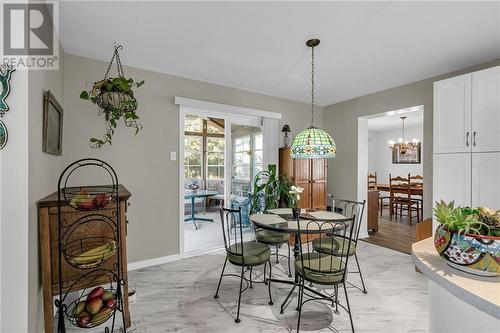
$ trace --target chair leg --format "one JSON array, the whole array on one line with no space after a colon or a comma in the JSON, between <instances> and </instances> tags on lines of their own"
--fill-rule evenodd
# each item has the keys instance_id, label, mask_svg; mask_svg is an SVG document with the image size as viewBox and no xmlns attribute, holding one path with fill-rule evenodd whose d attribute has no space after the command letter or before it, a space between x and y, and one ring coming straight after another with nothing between
<instances>
[{"instance_id":1,"label":"chair leg","mask_svg":"<svg viewBox=\"0 0 500 333\"><path fill-rule=\"evenodd\" d=\"M266 277L267 267L268 262L265 262L264 265L264 269L263 276ZM267 285L268 283L268 281L266 280L264 280L264 284Z\"/></svg>"},{"instance_id":2,"label":"chair leg","mask_svg":"<svg viewBox=\"0 0 500 333\"><path fill-rule=\"evenodd\" d=\"M338 285L334 285L335 297L335 308L334 312L335 314L339 314L338 307Z\"/></svg>"},{"instance_id":3,"label":"chair leg","mask_svg":"<svg viewBox=\"0 0 500 333\"><path fill-rule=\"evenodd\" d=\"M290 245L288 244L286 244L288 249L288 269L289 273L288 275L290 279L292 277L291 268L291 259L290 254L291 256L290 249Z\"/></svg>"},{"instance_id":4,"label":"chair leg","mask_svg":"<svg viewBox=\"0 0 500 333\"><path fill-rule=\"evenodd\" d=\"M297 325L297 333L299 333L300 327L301 314L302 310L302 305L303 295L304 291L303 290L305 281L303 278L299 286L299 295L298 293L299 301L299 307L298 312L299 312L298 316Z\"/></svg>"},{"instance_id":5,"label":"chair leg","mask_svg":"<svg viewBox=\"0 0 500 333\"><path fill-rule=\"evenodd\" d=\"M250 281L249 288L252 289L253 289L253 283L252 279L253 267L250 267L250 274L249 283Z\"/></svg>"},{"instance_id":6,"label":"chair leg","mask_svg":"<svg viewBox=\"0 0 500 333\"><path fill-rule=\"evenodd\" d=\"M238 299L238 303L237 316L235 320L235 323L239 323L241 321L239 317L240 311L240 305L241 301L242 289L244 274L244 266L242 266L241 274L240 279L240 285Z\"/></svg>"},{"instance_id":7,"label":"chair leg","mask_svg":"<svg viewBox=\"0 0 500 333\"><path fill-rule=\"evenodd\" d=\"M356 263L357 265L358 270L361 280L363 288L363 293L366 294L367 294L367 293L363 278L359 263L356 252L354 254Z\"/></svg>"},{"instance_id":8,"label":"chair leg","mask_svg":"<svg viewBox=\"0 0 500 333\"><path fill-rule=\"evenodd\" d=\"M279 262L279 245L276 245L276 254L275 252L276 258L276 264L280 263Z\"/></svg>"},{"instance_id":9,"label":"chair leg","mask_svg":"<svg viewBox=\"0 0 500 333\"><path fill-rule=\"evenodd\" d=\"M223 267L218 284L218 286L215 294L214 297L215 298L217 299L219 296L218 297L219 288L220 288L223 276L227 262L227 255L223 266Z\"/></svg>"},{"instance_id":10,"label":"chair leg","mask_svg":"<svg viewBox=\"0 0 500 333\"><path fill-rule=\"evenodd\" d=\"M272 266L270 260L269 261L269 272L268 285L269 301L269 305L273 306L273 303L271 291L271 286L272 270ZM265 278L265 275L264 276Z\"/></svg>"},{"instance_id":11,"label":"chair leg","mask_svg":"<svg viewBox=\"0 0 500 333\"><path fill-rule=\"evenodd\" d=\"M355 332L352 318L350 306L348 298L347 289L344 281L343 286L344 292L345 294L347 309L349 316L351 326L352 330L353 333Z\"/></svg>"}]
</instances>

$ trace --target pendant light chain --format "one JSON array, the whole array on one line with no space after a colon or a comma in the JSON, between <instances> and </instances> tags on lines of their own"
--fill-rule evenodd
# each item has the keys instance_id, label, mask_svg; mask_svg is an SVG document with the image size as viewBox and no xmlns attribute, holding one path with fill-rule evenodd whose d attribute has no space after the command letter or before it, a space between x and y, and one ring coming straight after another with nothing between
<instances>
[{"instance_id":1,"label":"pendant light chain","mask_svg":"<svg viewBox=\"0 0 500 333\"><path fill-rule=\"evenodd\" d=\"M311 55L312 53L311 60L311 126L314 126L314 108L315 96L314 92L315 86L315 79L314 74L315 76L314 65L314 59L315 59L314 55L314 51L315 47L311 47Z\"/></svg>"}]
</instances>

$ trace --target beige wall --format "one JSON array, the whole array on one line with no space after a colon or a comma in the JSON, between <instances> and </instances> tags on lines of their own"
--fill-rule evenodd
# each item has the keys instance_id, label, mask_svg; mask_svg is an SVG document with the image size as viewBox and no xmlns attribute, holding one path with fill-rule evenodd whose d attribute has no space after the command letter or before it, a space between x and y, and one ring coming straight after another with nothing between
<instances>
[{"instance_id":1,"label":"beige wall","mask_svg":"<svg viewBox=\"0 0 500 333\"><path fill-rule=\"evenodd\" d=\"M358 117L365 116L418 105L424 105L423 162L424 184L424 217L430 217L432 205L432 166L433 82L439 80L469 72L495 66L500 64L500 59L491 62L454 72L386 90L328 106L324 108L324 127L333 137L337 145L337 155L335 159L329 162L328 190L337 196L354 199L357 195L357 136Z\"/></svg>"},{"instance_id":2,"label":"beige wall","mask_svg":"<svg viewBox=\"0 0 500 333\"><path fill-rule=\"evenodd\" d=\"M178 106L174 104L174 97L179 96L205 100L214 102L260 109L282 113L284 123L288 123L295 132L309 125L309 110L306 104L263 95L222 86L131 68L125 68L125 74L138 80L145 80L146 84L135 92L139 102L139 113L144 129L136 136L129 130L120 125L114 137L112 148L105 147L100 150L94 150L88 147L88 140L90 136L100 135L103 129L103 118L98 118L96 107L90 103L79 99L80 92L93 82L102 78L108 63L72 55L65 55L64 86L65 120L64 143L64 165L77 159L92 156L108 161L116 170L120 180L132 193L131 204L128 215L130 222L128 228L128 252L129 262L177 254L179 249L179 192L178 161L170 161L170 151L179 151ZM317 113L317 124L322 125L322 108Z\"/></svg>"}]
</instances>

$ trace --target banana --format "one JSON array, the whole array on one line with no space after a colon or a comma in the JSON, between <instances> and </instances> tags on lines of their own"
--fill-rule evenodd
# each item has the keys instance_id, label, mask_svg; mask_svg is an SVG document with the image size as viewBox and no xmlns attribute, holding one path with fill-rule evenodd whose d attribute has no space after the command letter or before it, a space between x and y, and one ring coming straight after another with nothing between
<instances>
[{"instance_id":1,"label":"banana","mask_svg":"<svg viewBox=\"0 0 500 333\"><path fill-rule=\"evenodd\" d=\"M100 325L110 318L113 312L113 309L109 308L103 308L105 309L101 309L98 313L93 316L90 322L92 326L96 326Z\"/></svg>"},{"instance_id":2,"label":"banana","mask_svg":"<svg viewBox=\"0 0 500 333\"><path fill-rule=\"evenodd\" d=\"M74 264L87 264L92 263L96 261L103 260L107 259L114 255L116 248L116 243L113 241L103 245L87 251L77 256L70 259L70 262Z\"/></svg>"}]
</instances>

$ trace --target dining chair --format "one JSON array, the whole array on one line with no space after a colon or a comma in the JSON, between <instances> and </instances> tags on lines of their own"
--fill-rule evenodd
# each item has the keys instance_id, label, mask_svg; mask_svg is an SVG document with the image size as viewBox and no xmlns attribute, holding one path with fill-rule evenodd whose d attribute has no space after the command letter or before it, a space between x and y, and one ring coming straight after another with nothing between
<instances>
[{"instance_id":1,"label":"dining chair","mask_svg":"<svg viewBox=\"0 0 500 333\"><path fill-rule=\"evenodd\" d=\"M386 195L382 195L379 191L378 201L379 199L380 216L384 215L383 214L383 208L388 207L390 207L390 197ZM369 171L368 176L368 189L371 190L376 190L377 188L378 181L377 180L377 172L371 173Z\"/></svg>"},{"instance_id":2,"label":"dining chair","mask_svg":"<svg viewBox=\"0 0 500 333\"><path fill-rule=\"evenodd\" d=\"M416 174L418 175L411 176L411 174L409 174L410 184L411 188L413 188L418 187L423 188L423 176ZM424 219L423 218L423 193L416 194L412 191L412 198L413 200L417 200L419 202L420 210L420 218Z\"/></svg>"},{"instance_id":3,"label":"dining chair","mask_svg":"<svg viewBox=\"0 0 500 333\"><path fill-rule=\"evenodd\" d=\"M337 257L348 256L354 256L358 270L348 272L354 274L359 274L361 279L362 289L350 283L352 286L366 294L367 293L356 250L363 216L366 203L366 199L360 202L350 200L338 199L334 199L331 194L327 194L329 201L329 205L331 202L332 211L343 215L348 218L354 218L354 229L351 241L351 247L349 248L349 252L345 253L341 252L334 248L334 252L330 252L331 247L331 243L341 243L343 240L336 235L329 235L321 239L317 239L313 240L313 247L316 252L330 254Z\"/></svg>"},{"instance_id":4,"label":"dining chair","mask_svg":"<svg viewBox=\"0 0 500 333\"><path fill-rule=\"evenodd\" d=\"M255 235L257 241L261 243L266 244L271 247L275 248L275 255L277 265L279 262L279 256L286 257L288 264L288 276L292 278L291 265L291 255L289 243L290 239L290 233L277 232L260 228L254 226ZM266 195L262 193L258 193L256 198L251 200L253 207L249 210L253 213L262 213L266 210L270 208L274 208L275 204L271 204L272 207L267 207L270 202L277 203L277 198L275 194ZM287 248L288 252L287 256L280 254L279 250L283 245Z\"/></svg>"},{"instance_id":5,"label":"dining chair","mask_svg":"<svg viewBox=\"0 0 500 333\"><path fill-rule=\"evenodd\" d=\"M376 172L372 173L369 172L368 175L368 189L376 189L377 187L377 174Z\"/></svg>"},{"instance_id":6,"label":"dining chair","mask_svg":"<svg viewBox=\"0 0 500 333\"><path fill-rule=\"evenodd\" d=\"M253 288L252 273L253 268L257 266L264 265L264 282L268 284L269 301L269 305L273 305L271 289L272 266L270 261L271 253L270 248L265 244L253 241L244 241L243 236L243 224L238 221L242 221L241 216L241 207L237 209L230 209L219 206L224 244L226 252L226 256L214 298L218 298L223 277L228 276L235 276L240 278L240 282L238 298L237 316L235 320L236 324L240 322L240 310L241 296L244 291L249 288ZM239 275L235 274L224 274L226 266L228 261L232 264L241 268L241 272ZM265 274L268 263L269 265L269 276L266 278ZM249 278L244 277L247 271L249 271ZM243 280L247 285L243 289Z\"/></svg>"},{"instance_id":7,"label":"dining chair","mask_svg":"<svg viewBox=\"0 0 500 333\"><path fill-rule=\"evenodd\" d=\"M300 248L299 255L296 257L294 265L298 279L298 284L299 290L297 308L298 312L297 333L300 329L300 324L303 307L306 302L313 301L327 301L330 306L335 305L334 313L338 313L338 307L345 309L349 316L352 331L354 332L354 328L349 301L346 285L346 279L348 262L350 255L335 256L328 253L349 253L351 250L353 233L355 228L354 223L355 217L339 220L331 221L321 220L309 220L301 225L300 218L297 218L298 231L300 242ZM328 239L326 246L330 250L323 252L315 252L312 241L319 238L319 247L325 248L321 240ZM339 302L339 287L343 287L346 302L345 306ZM312 287L309 287L307 292L304 291L306 281L314 285L314 292L310 293ZM329 241L329 237L334 233L336 237L333 241ZM326 293L324 289L333 289L333 294ZM304 300L304 295L309 298Z\"/></svg>"},{"instance_id":8,"label":"dining chair","mask_svg":"<svg viewBox=\"0 0 500 333\"><path fill-rule=\"evenodd\" d=\"M412 199L411 194L410 180L409 176L406 178L399 176L393 178L391 174L389 174L390 196L390 221L394 215L397 219L398 214L402 220L403 215L403 211L406 211L408 219L410 225L412 224L413 212L416 212L417 221L421 220L420 219L420 210L418 201Z\"/></svg>"}]
</instances>

